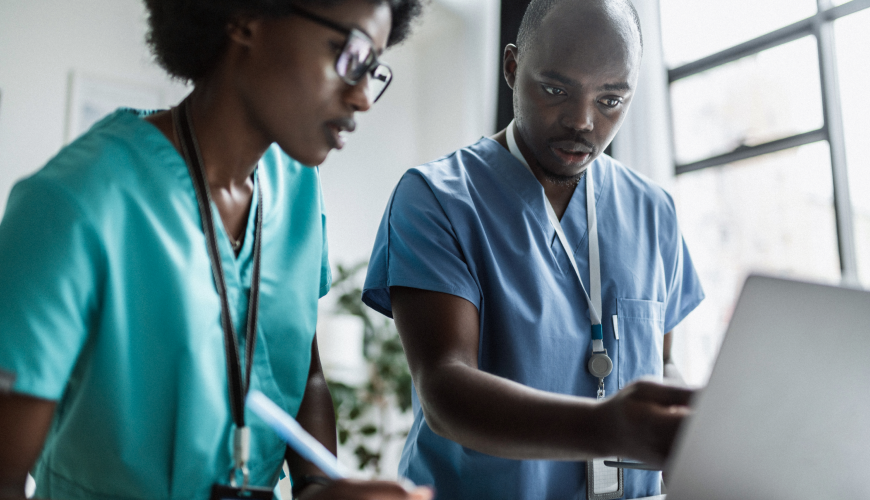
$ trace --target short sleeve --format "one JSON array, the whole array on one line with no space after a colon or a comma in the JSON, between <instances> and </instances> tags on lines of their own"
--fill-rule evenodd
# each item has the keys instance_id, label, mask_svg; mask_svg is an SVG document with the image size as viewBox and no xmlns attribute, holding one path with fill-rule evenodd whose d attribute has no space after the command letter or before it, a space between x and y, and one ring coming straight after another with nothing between
<instances>
[{"instance_id":1,"label":"short sleeve","mask_svg":"<svg viewBox=\"0 0 870 500\"><path fill-rule=\"evenodd\" d=\"M332 277L330 264L328 256L328 245L326 231L326 216L322 214L323 238L323 250L321 260L321 274L319 294L319 298L323 297L328 293L331 288Z\"/></svg>"},{"instance_id":2,"label":"short sleeve","mask_svg":"<svg viewBox=\"0 0 870 500\"><path fill-rule=\"evenodd\" d=\"M470 270L461 244L442 203L451 195L440 192L441 200L436 194L421 173L413 169L404 175L392 194L377 234L363 292L363 301L370 307L388 317L392 317L389 286L402 286L450 294L466 299L479 309L481 300L480 287Z\"/></svg>"},{"instance_id":3,"label":"short sleeve","mask_svg":"<svg viewBox=\"0 0 870 500\"><path fill-rule=\"evenodd\" d=\"M327 294L331 288L332 277L328 254L327 220L322 192L320 188L320 177L318 168L318 183L320 207L322 230L322 248L319 296L320 299Z\"/></svg>"},{"instance_id":4,"label":"short sleeve","mask_svg":"<svg viewBox=\"0 0 870 500\"><path fill-rule=\"evenodd\" d=\"M675 254L674 263L668 290L668 297L665 306L665 332L670 332L692 311L696 308L705 297L698 275L694 267L687 245L675 224L676 236L674 250Z\"/></svg>"},{"instance_id":5,"label":"short sleeve","mask_svg":"<svg viewBox=\"0 0 870 500\"><path fill-rule=\"evenodd\" d=\"M12 190L0 228L0 358L0 370L13 379L12 391L48 399L58 399L62 394L89 331L89 320L96 308L96 291L102 252L94 228L82 214L80 207L64 189L34 177L21 182Z\"/></svg>"}]
</instances>

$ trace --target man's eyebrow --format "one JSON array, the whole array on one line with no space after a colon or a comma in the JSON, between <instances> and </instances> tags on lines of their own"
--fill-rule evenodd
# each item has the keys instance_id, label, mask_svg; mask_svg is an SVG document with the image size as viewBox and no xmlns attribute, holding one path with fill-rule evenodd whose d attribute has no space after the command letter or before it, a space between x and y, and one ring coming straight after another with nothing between
<instances>
[{"instance_id":1,"label":"man's eyebrow","mask_svg":"<svg viewBox=\"0 0 870 500\"><path fill-rule=\"evenodd\" d=\"M546 70L541 73L542 77L548 78L559 82L567 86L576 87L581 86L579 82L555 70Z\"/></svg>"},{"instance_id":2,"label":"man's eyebrow","mask_svg":"<svg viewBox=\"0 0 870 500\"><path fill-rule=\"evenodd\" d=\"M618 83L613 83L605 84L599 89L606 91L627 91L631 90L631 86L626 82L620 82Z\"/></svg>"},{"instance_id":3,"label":"man's eyebrow","mask_svg":"<svg viewBox=\"0 0 870 500\"><path fill-rule=\"evenodd\" d=\"M541 73L541 77L552 79L564 85L572 87L582 87L581 83L555 70L546 70ZM619 82L615 83L610 83L602 85L598 90L609 91L630 91L631 87L628 82Z\"/></svg>"}]
</instances>

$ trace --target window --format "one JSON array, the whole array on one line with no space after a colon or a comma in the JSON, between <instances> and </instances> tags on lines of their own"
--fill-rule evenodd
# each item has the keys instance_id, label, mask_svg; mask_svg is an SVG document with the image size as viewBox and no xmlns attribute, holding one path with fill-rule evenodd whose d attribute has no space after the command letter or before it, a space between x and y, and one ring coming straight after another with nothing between
<instances>
[{"instance_id":1,"label":"window","mask_svg":"<svg viewBox=\"0 0 870 500\"><path fill-rule=\"evenodd\" d=\"M745 277L752 272L825 282L870 285L870 140L870 98L865 85L870 72L870 0L660 0L664 49L669 78L676 179L674 191L680 223L708 297L677 330L680 340L675 353L689 383L705 383Z\"/></svg>"},{"instance_id":2,"label":"window","mask_svg":"<svg viewBox=\"0 0 870 500\"><path fill-rule=\"evenodd\" d=\"M870 9L842 18L834 22L834 32L837 43L836 52L840 70L839 78L843 107L843 115L848 173L856 247L858 273L861 283L866 287L870 287L870 139L870 99L868 95L867 84L870 77L870 58L867 53L867 49L870 45Z\"/></svg>"}]
</instances>

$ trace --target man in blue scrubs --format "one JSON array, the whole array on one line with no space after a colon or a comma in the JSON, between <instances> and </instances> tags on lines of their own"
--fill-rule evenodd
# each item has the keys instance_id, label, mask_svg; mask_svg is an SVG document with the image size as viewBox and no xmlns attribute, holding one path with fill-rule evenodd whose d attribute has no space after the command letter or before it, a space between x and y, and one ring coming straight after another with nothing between
<instances>
[{"instance_id":1,"label":"man in blue scrubs","mask_svg":"<svg viewBox=\"0 0 870 500\"><path fill-rule=\"evenodd\" d=\"M660 472L625 469L622 490L587 489L587 460L610 456L641 460L659 466L665 463L692 392L636 378L662 379L670 364L670 331L705 297L677 225L674 204L666 191L602 153L623 122L636 86L642 50L639 22L632 6L624 0L533 0L524 18L516 46L508 44L504 53L504 75L514 94L515 121L507 129L431 163L407 171L392 195L376 240L363 297L365 303L396 320L415 381L415 421L404 450L399 473L419 483L434 484L440 498L480 499L640 498L660 494ZM605 376L591 374L587 363L592 354L606 349L613 370ZM600 304L594 307L596 290L600 290Z\"/></svg>"}]
</instances>

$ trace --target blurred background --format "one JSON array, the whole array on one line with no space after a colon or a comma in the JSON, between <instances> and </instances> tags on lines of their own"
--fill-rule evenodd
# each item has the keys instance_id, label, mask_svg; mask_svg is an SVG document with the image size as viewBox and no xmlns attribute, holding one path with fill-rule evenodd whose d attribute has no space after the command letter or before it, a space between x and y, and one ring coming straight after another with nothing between
<instances>
[{"instance_id":1,"label":"blurred background","mask_svg":"<svg viewBox=\"0 0 870 500\"><path fill-rule=\"evenodd\" d=\"M870 97L865 87L870 77L870 0L635 0L644 28L645 50L640 86L628 118L612 146L611 155L666 187L675 199L681 226L708 297L677 329L674 348L677 362L689 384L705 384L743 281L752 272L870 288ZM338 283L322 302L318 335L325 367L331 380L345 440L339 458L362 476L394 477L404 433L410 421L407 410L409 379L392 324L359 306L358 290L389 194L404 171L492 134L510 120L510 100L500 72L503 44L513 41L527 0L432 0L411 39L383 56L396 75L390 89L371 111L359 117L359 128L343 151L331 154L321 170L327 207L330 253ZM164 75L145 47L146 18L141 0L0 0L0 212L14 182L39 168L64 145L116 107L162 108L177 103L190 89Z\"/></svg>"}]
</instances>

